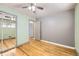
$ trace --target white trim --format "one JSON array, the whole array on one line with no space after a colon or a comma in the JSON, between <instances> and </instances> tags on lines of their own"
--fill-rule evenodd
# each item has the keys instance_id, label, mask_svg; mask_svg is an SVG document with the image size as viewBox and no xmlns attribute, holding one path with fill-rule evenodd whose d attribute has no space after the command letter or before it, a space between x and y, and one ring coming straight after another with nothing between
<instances>
[{"instance_id":1,"label":"white trim","mask_svg":"<svg viewBox=\"0 0 79 59\"><path fill-rule=\"evenodd\" d=\"M44 40L41 40L41 41L52 44L56 45L67 48L74 49L75 49L75 47L71 47L66 45L61 44L48 41Z\"/></svg>"}]
</instances>

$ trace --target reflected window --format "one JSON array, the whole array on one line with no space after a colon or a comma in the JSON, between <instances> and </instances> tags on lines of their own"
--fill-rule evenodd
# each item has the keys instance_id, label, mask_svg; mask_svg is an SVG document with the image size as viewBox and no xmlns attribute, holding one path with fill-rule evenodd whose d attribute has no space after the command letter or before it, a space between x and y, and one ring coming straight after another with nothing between
<instances>
[{"instance_id":1,"label":"reflected window","mask_svg":"<svg viewBox=\"0 0 79 59\"><path fill-rule=\"evenodd\" d=\"M3 28L6 28L7 26L4 22L2 25Z\"/></svg>"},{"instance_id":2,"label":"reflected window","mask_svg":"<svg viewBox=\"0 0 79 59\"><path fill-rule=\"evenodd\" d=\"M5 28L15 28L15 24L8 24L10 25L3 24L2 27Z\"/></svg>"},{"instance_id":3,"label":"reflected window","mask_svg":"<svg viewBox=\"0 0 79 59\"><path fill-rule=\"evenodd\" d=\"M11 26L9 25L6 27L11 28Z\"/></svg>"},{"instance_id":4,"label":"reflected window","mask_svg":"<svg viewBox=\"0 0 79 59\"><path fill-rule=\"evenodd\" d=\"M11 28L15 28L15 24L11 24Z\"/></svg>"},{"instance_id":5,"label":"reflected window","mask_svg":"<svg viewBox=\"0 0 79 59\"><path fill-rule=\"evenodd\" d=\"M3 28L7 27L6 24L3 24L2 26Z\"/></svg>"},{"instance_id":6,"label":"reflected window","mask_svg":"<svg viewBox=\"0 0 79 59\"><path fill-rule=\"evenodd\" d=\"M16 21L15 17L12 17L11 19L12 21Z\"/></svg>"}]
</instances>

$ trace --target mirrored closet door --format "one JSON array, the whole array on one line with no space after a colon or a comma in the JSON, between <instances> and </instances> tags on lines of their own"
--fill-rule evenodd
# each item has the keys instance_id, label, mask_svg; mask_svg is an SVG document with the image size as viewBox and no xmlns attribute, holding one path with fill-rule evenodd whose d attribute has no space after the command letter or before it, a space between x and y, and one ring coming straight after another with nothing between
<instances>
[{"instance_id":1,"label":"mirrored closet door","mask_svg":"<svg viewBox=\"0 0 79 59\"><path fill-rule=\"evenodd\" d=\"M2 26L2 19L0 15L0 53L2 50L2 43L1 45L2 41L2 29L1 24ZM0 55L1 57L1 52Z\"/></svg>"},{"instance_id":2,"label":"mirrored closet door","mask_svg":"<svg viewBox=\"0 0 79 59\"><path fill-rule=\"evenodd\" d=\"M12 49L16 47L16 16L5 12L2 12L1 10L0 15L0 52L4 52L8 50Z\"/></svg>"}]
</instances>

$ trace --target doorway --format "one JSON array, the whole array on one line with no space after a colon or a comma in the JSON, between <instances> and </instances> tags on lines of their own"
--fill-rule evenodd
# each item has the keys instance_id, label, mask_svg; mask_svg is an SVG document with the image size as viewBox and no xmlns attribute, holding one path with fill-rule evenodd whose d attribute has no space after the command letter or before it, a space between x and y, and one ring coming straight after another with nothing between
<instances>
[{"instance_id":1,"label":"doorway","mask_svg":"<svg viewBox=\"0 0 79 59\"><path fill-rule=\"evenodd\" d=\"M34 39L39 40L41 39L41 21L39 20L29 20L29 37Z\"/></svg>"}]
</instances>

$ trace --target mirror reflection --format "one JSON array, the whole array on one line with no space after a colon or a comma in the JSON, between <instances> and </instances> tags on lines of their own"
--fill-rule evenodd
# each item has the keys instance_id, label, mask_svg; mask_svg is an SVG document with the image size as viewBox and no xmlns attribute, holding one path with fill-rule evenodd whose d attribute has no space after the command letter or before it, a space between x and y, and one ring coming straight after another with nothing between
<instances>
[{"instance_id":1,"label":"mirror reflection","mask_svg":"<svg viewBox=\"0 0 79 59\"><path fill-rule=\"evenodd\" d=\"M0 31L0 44L1 48L0 52L1 50L4 51L14 48L15 46L16 48L16 16L13 15L5 12L0 12L1 13L0 16L0 20L1 24L0 25L1 26L0 30L2 29L2 31ZM2 33L3 34L1 34L1 33ZM2 35L2 38L1 36Z\"/></svg>"},{"instance_id":2,"label":"mirror reflection","mask_svg":"<svg viewBox=\"0 0 79 59\"><path fill-rule=\"evenodd\" d=\"M2 33L1 22L2 20L0 16L0 52L2 48L1 49L1 45Z\"/></svg>"}]
</instances>

